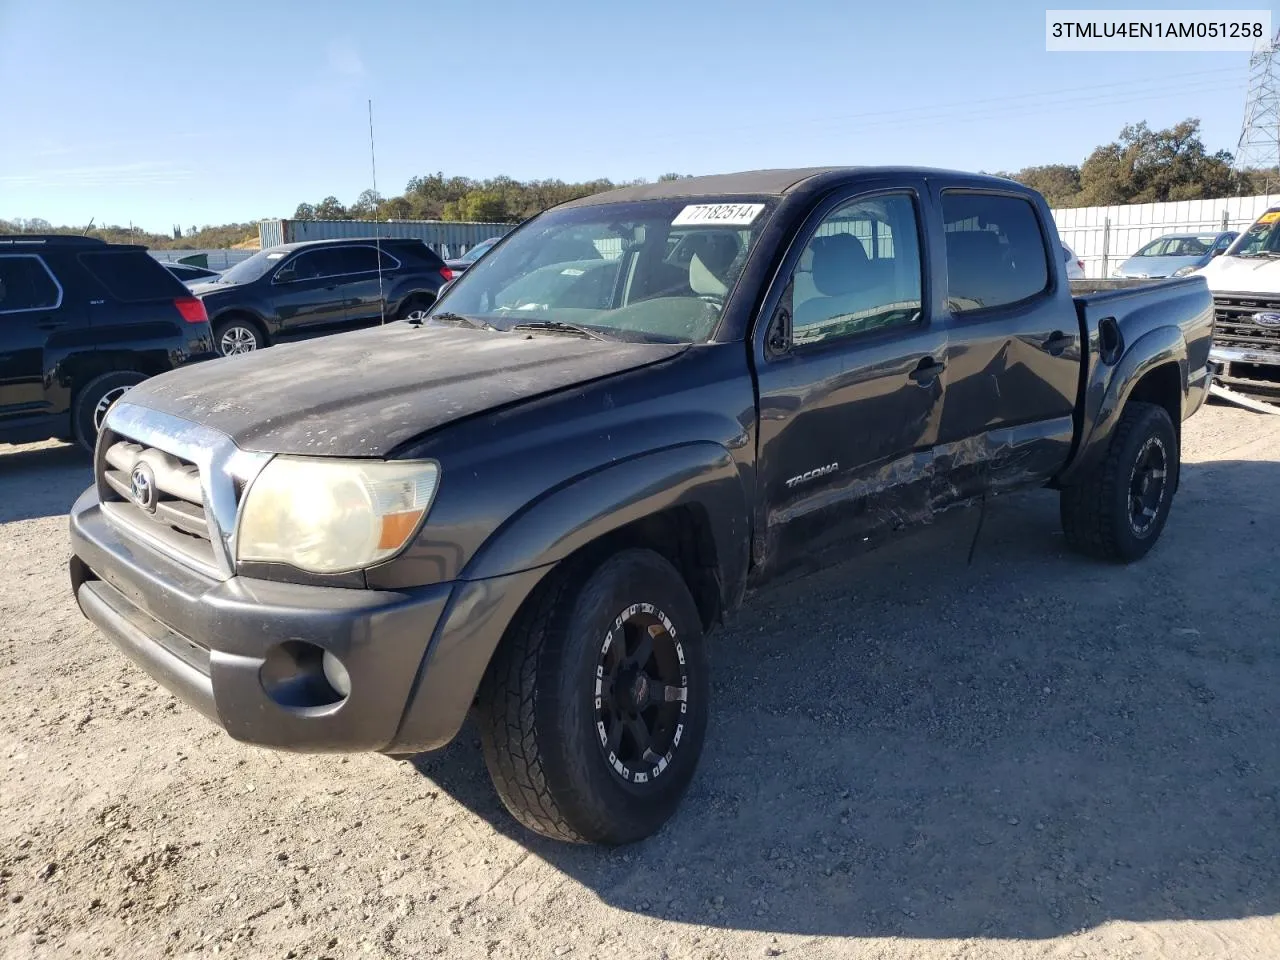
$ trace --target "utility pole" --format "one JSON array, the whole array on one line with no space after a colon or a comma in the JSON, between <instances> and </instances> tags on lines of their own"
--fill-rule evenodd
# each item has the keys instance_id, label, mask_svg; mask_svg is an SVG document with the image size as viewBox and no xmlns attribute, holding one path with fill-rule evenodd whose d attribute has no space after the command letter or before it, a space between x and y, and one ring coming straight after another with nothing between
<instances>
[{"instance_id":1,"label":"utility pole","mask_svg":"<svg viewBox=\"0 0 1280 960\"><path fill-rule=\"evenodd\" d=\"M1276 36L1256 46L1249 59L1249 85L1241 133L1237 144L1235 166L1237 173L1244 174L1250 171L1265 172L1264 191L1269 195L1280 190L1280 31Z\"/></svg>"}]
</instances>

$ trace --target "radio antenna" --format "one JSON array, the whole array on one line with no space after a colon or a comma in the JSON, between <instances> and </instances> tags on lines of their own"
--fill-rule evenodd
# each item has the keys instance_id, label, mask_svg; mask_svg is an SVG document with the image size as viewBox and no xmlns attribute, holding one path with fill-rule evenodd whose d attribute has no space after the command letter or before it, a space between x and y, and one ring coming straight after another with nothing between
<instances>
[{"instance_id":1,"label":"radio antenna","mask_svg":"<svg viewBox=\"0 0 1280 960\"><path fill-rule=\"evenodd\" d=\"M374 132L372 108L372 99L367 100L368 110L373 198L373 216L375 224L375 246L377 261L380 313L380 324L386 324L386 304L383 283L383 269L380 242L380 235L378 231L378 203L380 198L377 190L376 171L376 156L374 140Z\"/></svg>"},{"instance_id":2,"label":"radio antenna","mask_svg":"<svg viewBox=\"0 0 1280 960\"><path fill-rule=\"evenodd\" d=\"M87 236L89 232L92 228L96 217L91 217L91 219L83 232L82 236Z\"/></svg>"}]
</instances>

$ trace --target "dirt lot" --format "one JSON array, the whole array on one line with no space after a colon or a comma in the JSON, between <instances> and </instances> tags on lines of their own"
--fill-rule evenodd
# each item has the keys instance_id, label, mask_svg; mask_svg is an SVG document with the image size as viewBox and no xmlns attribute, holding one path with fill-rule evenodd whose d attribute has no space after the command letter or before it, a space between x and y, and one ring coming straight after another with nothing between
<instances>
[{"instance_id":1,"label":"dirt lot","mask_svg":"<svg viewBox=\"0 0 1280 960\"><path fill-rule=\"evenodd\" d=\"M863 559L763 594L715 637L715 710L702 768L678 817L657 838L623 851L559 847L520 832L491 791L470 729L448 751L406 763L375 756L286 756L234 743L153 684L86 624L67 590L65 508L88 481L88 465L66 446L0 448L0 798L0 951L4 956L461 957L815 958L1280 957L1280 581L1275 574L1280 418L1212 406L1188 424L1185 479L1163 542L1131 569L1099 566L1064 552L1052 494L1004 498L991 505L973 566L964 563L977 514L969 512Z\"/></svg>"}]
</instances>

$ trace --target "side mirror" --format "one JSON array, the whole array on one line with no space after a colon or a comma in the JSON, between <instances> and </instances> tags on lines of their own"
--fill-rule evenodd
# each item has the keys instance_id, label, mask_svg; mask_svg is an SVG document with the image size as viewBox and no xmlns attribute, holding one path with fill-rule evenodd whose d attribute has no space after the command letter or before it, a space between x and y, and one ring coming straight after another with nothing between
<instances>
[{"instance_id":1,"label":"side mirror","mask_svg":"<svg viewBox=\"0 0 1280 960\"><path fill-rule=\"evenodd\" d=\"M1216 257L1220 256L1225 253L1226 247L1220 247L1215 249L1211 253L1211 257Z\"/></svg>"}]
</instances>

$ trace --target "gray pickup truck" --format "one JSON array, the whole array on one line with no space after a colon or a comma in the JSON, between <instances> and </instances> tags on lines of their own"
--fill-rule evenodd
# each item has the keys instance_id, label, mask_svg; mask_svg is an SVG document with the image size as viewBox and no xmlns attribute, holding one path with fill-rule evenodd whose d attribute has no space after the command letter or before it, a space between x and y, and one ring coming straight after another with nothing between
<instances>
[{"instance_id":1,"label":"gray pickup truck","mask_svg":"<svg viewBox=\"0 0 1280 960\"><path fill-rule=\"evenodd\" d=\"M1136 561L1158 540L1178 486L1181 425L1206 399L1213 316L1209 290L1199 277L1072 297L1049 210L1039 194L1005 179L909 168L769 170L631 187L554 207L510 233L449 288L425 317L167 373L135 388L111 410L96 449L96 482L71 509L71 586L85 616L154 677L241 740L286 750L412 753L446 745L474 708L490 773L506 807L528 828L566 841L620 843L650 835L671 815L695 772L710 711L708 633L756 587L785 571L827 563L987 494L1037 486L1057 490L1068 544L1104 561Z\"/></svg>"}]
</instances>

